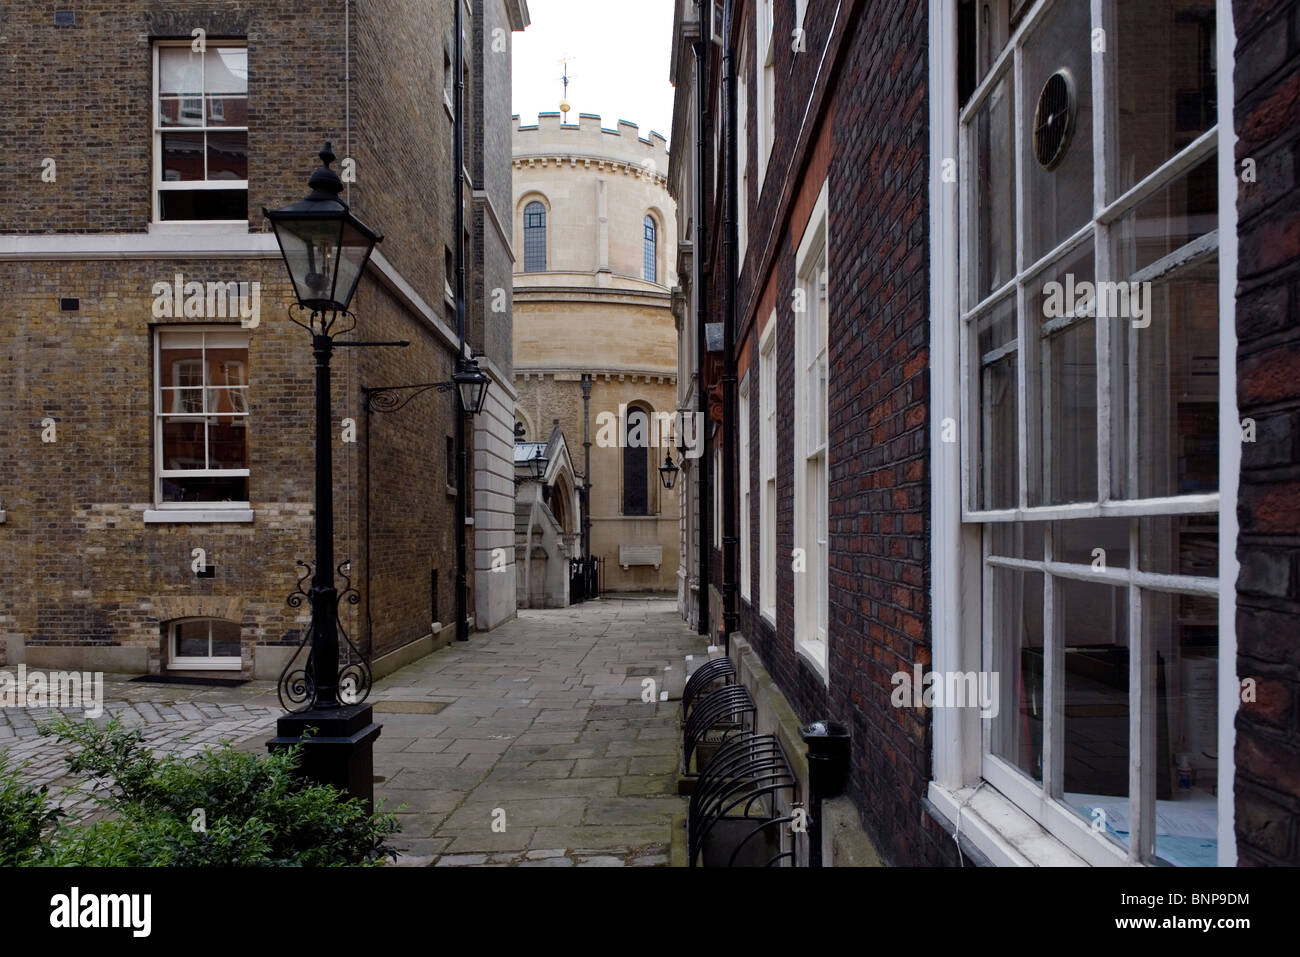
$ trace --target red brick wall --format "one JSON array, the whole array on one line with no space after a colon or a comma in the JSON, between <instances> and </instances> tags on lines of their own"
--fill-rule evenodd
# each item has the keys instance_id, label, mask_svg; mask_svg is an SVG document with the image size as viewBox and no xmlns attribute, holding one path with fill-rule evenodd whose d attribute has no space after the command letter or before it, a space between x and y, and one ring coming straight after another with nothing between
<instances>
[{"instance_id":1,"label":"red brick wall","mask_svg":"<svg viewBox=\"0 0 1300 957\"><path fill-rule=\"evenodd\" d=\"M1236 829L1240 864L1300 864L1300 591L1297 587L1300 523L1300 328L1295 321L1300 295L1300 73L1300 4L1292 0L1236 0L1233 5L1236 30L1235 113L1238 170L1245 159L1254 160L1257 182L1242 182L1238 197L1239 249L1236 325L1239 342L1237 360L1238 400L1241 417L1255 420L1256 441L1243 443L1237 555L1242 566L1237 584L1238 674L1257 681L1257 702L1241 704L1237 717Z\"/></svg>"},{"instance_id":2,"label":"red brick wall","mask_svg":"<svg viewBox=\"0 0 1300 957\"><path fill-rule=\"evenodd\" d=\"M778 395L777 617L775 630L742 599L740 627L801 719L834 718L850 726L853 738L850 796L861 812L864 827L890 863L903 865L956 863L953 842L923 810L931 760L929 715L890 706L891 674L930 661L928 493L928 196L927 5L919 0L893 4L846 3L816 86L819 59L831 30L836 4L810 4L805 23L808 53L794 54L788 41L776 43L777 133L761 197L750 172L749 242L738 287L738 342L751 376L749 421L752 507L749 521L752 595L758 596L760 573L758 340L773 305L777 309ZM794 290L796 253L821 187L829 179L830 297L830 690L794 650L793 478ZM783 39L793 31L793 4L777 4L775 34ZM756 162L756 122L752 101L749 118L751 166ZM721 316L720 282L714 278L714 316ZM810 96L810 128L800 128ZM745 9L745 29L752 32L752 9ZM776 222L772 244L766 244L768 224Z\"/></svg>"}]
</instances>

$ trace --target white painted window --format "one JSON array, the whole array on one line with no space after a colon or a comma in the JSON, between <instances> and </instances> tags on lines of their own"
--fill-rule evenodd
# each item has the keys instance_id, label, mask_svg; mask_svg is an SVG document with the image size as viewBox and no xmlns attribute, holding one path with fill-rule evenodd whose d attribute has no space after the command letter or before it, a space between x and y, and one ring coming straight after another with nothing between
<instances>
[{"instance_id":1,"label":"white painted window","mask_svg":"<svg viewBox=\"0 0 1300 957\"><path fill-rule=\"evenodd\" d=\"M751 546L750 523L751 516L750 475L750 382L748 373L741 383L739 391L739 484L740 594L747 602L751 596Z\"/></svg>"},{"instance_id":2,"label":"white painted window","mask_svg":"<svg viewBox=\"0 0 1300 957\"><path fill-rule=\"evenodd\" d=\"M154 49L153 144L153 222L247 222L248 213L248 57L245 45L208 41L203 52L195 51L189 41L155 43Z\"/></svg>"},{"instance_id":3,"label":"white painted window","mask_svg":"<svg viewBox=\"0 0 1300 957\"><path fill-rule=\"evenodd\" d=\"M828 586L828 333L829 303L828 284L827 188L824 184L796 257L797 293L794 304L795 338L795 426L792 437L794 448L794 599L796 648L827 682Z\"/></svg>"},{"instance_id":4,"label":"white painted window","mask_svg":"<svg viewBox=\"0 0 1300 957\"><path fill-rule=\"evenodd\" d=\"M774 31L774 0L761 0L756 17L757 49L762 72L756 77L757 87L757 160L758 188L761 195L775 134L775 57L776 45Z\"/></svg>"},{"instance_id":5,"label":"white painted window","mask_svg":"<svg viewBox=\"0 0 1300 957\"><path fill-rule=\"evenodd\" d=\"M983 722L979 775L1080 858L1091 863L1214 864L1225 806L1220 733L1233 719L1220 708L1220 518L1232 505L1220 500L1221 419L1236 412L1220 383L1220 190L1216 73L1233 66L1217 49L1214 7L1189 18L1164 5L1055 2L1036 5L1016 28L984 24L982 34L1010 39L981 58L974 92L958 110L959 219L957 301L936 314L958 314L962 540L974 543L979 577L957 591L980 596L977 616L958 609L959 642L935 657L977 662L999 681L996 706ZM936 720L936 741L959 739ZM989 3L995 21L1007 7Z\"/></svg>"},{"instance_id":6,"label":"white painted window","mask_svg":"<svg viewBox=\"0 0 1300 957\"><path fill-rule=\"evenodd\" d=\"M777 355L776 344L777 313L773 310L760 341L759 378L760 434L759 448L760 478L760 571L759 602L762 613L774 627L776 618L776 517L777 495L776 464L777 455L776 388Z\"/></svg>"},{"instance_id":7,"label":"white painted window","mask_svg":"<svg viewBox=\"0 0 1300 957\"><path fill-rule=\"evenodd\" d=\"M189 619L172 622L170 626L170 657L168 668L174 670L238 670L242 667L240 625L236 622L219 619Z\"/></svg>"},{"instance_id":8,"label":"white painted window","mask_svg":"<svg viewBox=\"0 0 1300 957\"><path fill-rule=\"evenodd\" d=\"M200 502L204 509L249 508L248 426L249 422L248 333L227 326L160 328L155 335L155 496L159 508L192 508Z\"/></svg>"}]
</instances>

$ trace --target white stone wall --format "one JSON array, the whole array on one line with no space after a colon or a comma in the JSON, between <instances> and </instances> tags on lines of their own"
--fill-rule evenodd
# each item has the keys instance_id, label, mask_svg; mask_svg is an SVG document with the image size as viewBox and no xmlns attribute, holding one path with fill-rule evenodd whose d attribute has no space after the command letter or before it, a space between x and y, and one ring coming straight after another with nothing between
<instances>
[{"instance_id":1,"label":"white stone wall","mask_svg":"<svg viewBox=\"0 0 1300 957\"><path fill-rule=\"evenodd\" d=\"M515 492L513 456L516 393L512 383L504 380L499 371L483 357L479 363L492 379L482 413L474 417L473 461L474 483L473 527L475 628L480 631L490 630L517 615L514 519Z\"/></svg>"}]
</instances>

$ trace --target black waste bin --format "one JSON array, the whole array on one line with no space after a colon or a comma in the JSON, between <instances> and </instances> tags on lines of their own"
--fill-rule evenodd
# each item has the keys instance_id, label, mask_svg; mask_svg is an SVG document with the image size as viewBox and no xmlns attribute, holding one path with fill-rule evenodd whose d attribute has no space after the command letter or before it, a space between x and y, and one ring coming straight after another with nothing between
<instances>
[{"instance_id":1,"label":"black waste bin","mask_svg":"<svg viewBox=\"0 0 1300 957\"><path fill-rule=\"evenodd\" d=\"M822 867L822 803L824 799L833 798L842 794L847 783L850 757L850 735L846 725L830 720L819 720L802 727L800 733L806 745L809 771L809 812L808 831L810 867Z\"/></svg>"}]
</instances>

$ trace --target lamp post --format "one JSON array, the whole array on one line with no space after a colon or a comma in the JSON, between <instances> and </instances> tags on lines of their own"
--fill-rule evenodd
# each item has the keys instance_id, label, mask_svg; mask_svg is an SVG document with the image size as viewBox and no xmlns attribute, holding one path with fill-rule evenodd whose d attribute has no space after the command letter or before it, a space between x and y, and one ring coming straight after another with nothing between
<instances>
[{"instance_id":1,"label":"lamp post","mask_svg":"<svg viewBox=\"0 0 1300 957\"><path fill-rule=\"evenodd\" d=\"M670 452L666 456L665 464L659 468L659 471L664 489L670 491L674 488L680 469L673 461Z\"/></svg>"},{"instance_id":2,"label":"lamp post","mask_svg":"<svg viewBox=\"0 0 1300 957\"><path fill-rule=\"evenodd\" d=\"M381 236L357 219L340 197L343 182L329 166L336 159L328 142L319 154L322 164L308 180L312 191L304 200L279 210L263 212L272 224L298 300L289 307L289 318L311 334L316 365L315 400L315 563L308 570L287 602L296 609L308 601L312 620L301 644L309 649L304 666L294 669L298 651L286 665L277 684L281 703L290 714L277 721L277 737L267 744L272 751L304 742L303 771L313 779L340 787L373 805L372 747L380 732L365 701L371 686L370 664L350 640L338 617L340 602L359 603L360 598L347 576L347 561L337 569L347 583L341 591L335 586L330 363L334 347L407 346L408 342L366 342L338 339L356 329L356 316L348 310L363 270ZM309 591L302 591L308 576L312 579Z\"/></svg>"}]
</instances>

